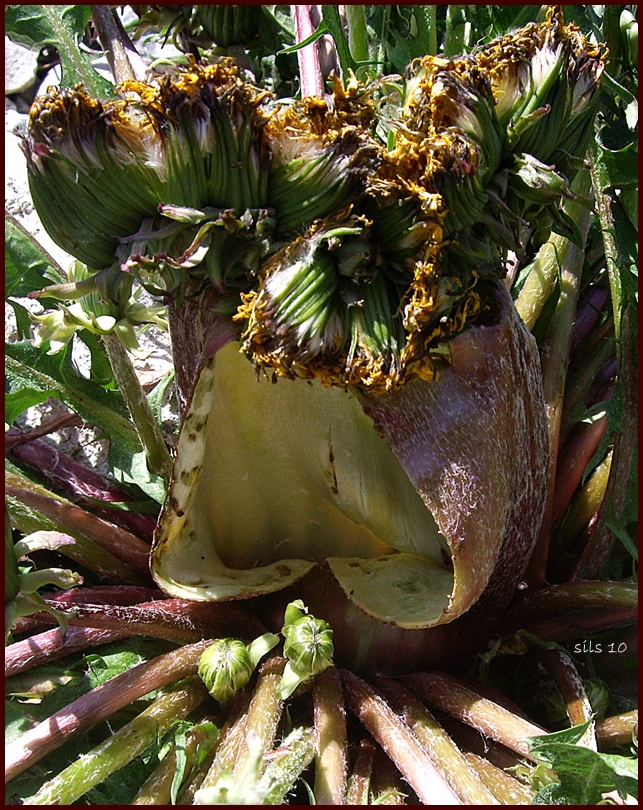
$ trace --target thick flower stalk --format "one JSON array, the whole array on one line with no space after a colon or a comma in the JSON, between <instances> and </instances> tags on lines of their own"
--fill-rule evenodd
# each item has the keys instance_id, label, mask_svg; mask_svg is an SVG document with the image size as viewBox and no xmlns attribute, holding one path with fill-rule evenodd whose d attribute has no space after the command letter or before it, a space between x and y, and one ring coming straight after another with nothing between
<instances>
[{"instance_id":1,"label":"thick flower stalk","mask_svg":"<svg viewBox=\"0 0 643 810\"><path fill-rule=\"evenodd\" d=\"M201 600L245 599L284 591L281 607L299 597L334 628L336 657L363 669L409 670L429 655L436 665L473 646L511 597L532 549L543 514L547 449L542 383L536 344L518 317L503 279L509 251L521 259L554 228L574 234L559 206L591 129L604 54L552 12L545 23L531 25L461 58L424 57L412 65L398 117L389 123L396 141L388 150L378 138L377 87L364 87L352 77L334 86L332 96L279 105L244 81L228 59L119 87L120 98L96 108L75 90L62 106L57 96L37 102L27 143L32 179L40 205L63 209L70 199L70 179L76 171L88 188L118 175L143 187L121 222L107 205L104 219L72 209L86 236L81 247L66 238L61 214L51 213L47 222L59 241L81 251L91 244L91 268L117 268L170 299L169 315L177 362L190 370L177 376L188 401L168 501L159 523L152 555L152 573L163 590L177 597ZM85 117L77 133L71 112L79 107Z\"/></svg>"}]
</instances>

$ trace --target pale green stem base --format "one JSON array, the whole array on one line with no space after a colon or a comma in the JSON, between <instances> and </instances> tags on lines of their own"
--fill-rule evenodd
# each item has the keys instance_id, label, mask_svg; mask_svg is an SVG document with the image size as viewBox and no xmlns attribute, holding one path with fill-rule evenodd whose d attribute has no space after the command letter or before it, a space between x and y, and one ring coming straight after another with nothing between
<instances>
[{"instance_id":1,"label":"pale green stem base","mask_svg":"<svg viewBox=\"0 0 643 810\"><path fill-rule=\"evenodd\" d=\"M105 780L109 775L123 767L166 733L175 720L183 718L207 698L207 691L198 677L191 677L176 689L157 698L151 706L93 750L80 758L47 783L25 804L46 805L67 805L73 803L95 785Z\"/></svg>"},{"instance_id":2,"label":"pale green stem base","mask_svg":"<svg viewBox=\"0 0 643 810\"><path fill-rule=\"evenodd\" d=\"M150 472L161 477L167 485L169 483L172 467L172 459L163 439L159 424L152 411L127 351L115 335L107 334L102 339L119 389L125 400L139 437L146 452Z\"/></svg>"}]
</instances>

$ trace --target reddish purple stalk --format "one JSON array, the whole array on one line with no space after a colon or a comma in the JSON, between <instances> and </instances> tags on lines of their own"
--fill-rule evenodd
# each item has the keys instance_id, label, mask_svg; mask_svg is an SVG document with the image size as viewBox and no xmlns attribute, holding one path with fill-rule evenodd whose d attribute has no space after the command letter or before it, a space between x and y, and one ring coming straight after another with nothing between
<instances>
[{"instance_id":1,"label":"reddish purple stalk","mask_svg":"<svg viewBox=\"0 0 643 810\"><path fill-rule=\"evenodd\" d=\"M609 423L606 415L590 423L580 423L573 432L558 457L556 472L556 478L557 484L553 495L552 516L552 526L555 528L563 517L577 488L581 483L588 464L592 459L605 435ZM604 401L611 399L614 387L614 383L610 383L604 393Z\"/></svg>"},{"instance_id":2,"label":"reddish purple stalk","mask_svg":"<svg viewBox=\"0 0 643 810\"><path fill-rule=\"evenodd\" d=\"M90 648L128 637L136 633L129 628L115 629L102 629L83 627L68 627L63 637L60 628L57 627L5 647L5 677L9 677L43 664L54 661L71 654L84 651Z\"/></svg>"},{"instance_id":3,"label":"reddish purple stalk","mask_svg":"<svg viewBox=\"0 0 643 810\"><path fill-rule=\"evenodd\" d=\"M102 519L73 504L35 492L6 485L5 490L6 495L15 498L32 509L61 524L70 532L76 532L90 539L98 545L112 553L137 571L149 576L149 546L133 534Z\"/></svg>"},{"instance_id":4,"label":"reddish purple stalk","mask_svg":"<svg viewBox=\"0 0 643 810\"><path fill-rule=\"evenodd\" d=\"M301 96L323 96L324 86L319 55L318 43L314 42L297 51L300 73ZM312 7L308 5L291 5L291 11L293 16L296 42L302 42L314 33L315 28L312 19Z\"/></svg>"},{"instance_id":5,"label":"reddish purple stalk","mask_svg":"<svg viewBox=\"0 0 643 810\"><path fill-rule=\"evenodd\" d=\"M570 354L574 354L588 336L596 323L602 309L607 299L609 292L608 287L591 287L587 292L578 307L572 331L570 350Z\"/></svg>"},{"instance_id":6,"label":"reddish purple stalk","mask_svg":"<svg viewBox=\"0 0 643 810\"><path fill-rule=\"evenodd\" d=\"M206 636L221 634L250 638L265 631L258 620L242 608L206 602L190 602L178 599L163 599L136 605L99 605L73 601L74 591L65 592L64 606L75 614L67 619L71 626L65 635L57 628L15 643L6 648L5 657L6 676L67 655L82 649L83 640L92 646L135 635L159 638L182 644L195 642ZM48 614L37 614L48 624L56 620ZM48 600L49 604L59 607L63 600Z\"/></svg>"},{"instance_id":7,"label":"reddish purple stalk","mask_svg":"<svg viewBox=\"0 0 643 810\"><path fill-rule=\"evenodd\" d=\"M116 711L154 690L159 689L179 679L196 673L200 655L213 640L208 639L161 655L137 666L101 685L57 712L9 744L6 749L5 781L11 780L69 740L108 717Z\"/></svg>"},{"instance_id":8,"label":"reddish purple stalk","mask_svg":"<svg viewBox=\"0 0 643 810\"><path fill-rule=\"evenodd\" d=\"M127 503L132 498L107 479L53 447L38 439L17 443L10 452L19 462L44 475L51 483L85 499L93 511L107 520L119 526L150 543L156 524L156 516L126 511L122 509L101 506L100 502L107 503Z\"/></svg>"}]
</instances>

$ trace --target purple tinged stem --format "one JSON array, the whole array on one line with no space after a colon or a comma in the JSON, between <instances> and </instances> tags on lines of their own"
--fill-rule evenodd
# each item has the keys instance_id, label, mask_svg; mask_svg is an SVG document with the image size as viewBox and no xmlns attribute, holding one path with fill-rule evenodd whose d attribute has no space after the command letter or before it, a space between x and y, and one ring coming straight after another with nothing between
<instances>
[{"instance_id":1,"label":"purple tinged stem","mask_svg":"<svg viewBox=\"0 0 643 810\"><path fill-rule=\"evenodd\" d=\"M189 675L196 674L201 653L213 642L211 638L158 656L115 677L55 713L49 718L26 732L6 747L5 781L9 781L42 759L68 740L78 735L144 695Z\"/></svg>"},{"instance_id":2,"label":"purple tinged stem","mask_svg":"<svg viewBox=\"0 0 643 810\"><path fill-rule=\"evenodd\" d=\"M462 803L449 785L444 782L442 775L436 769L426 751L414 733L392 709L375 689L352 673L346 670L340 670L348 706L361 722L379 743L417 794L422 803L430 804L458 805Z\"/></svg>"},{"instance_id":3,"label":"purple tinged stem","mask_svg":"<svg viewBox=\"0 0 643 810\"><path fill-rule=\"evenodd\" d=\"M315 42L297 51L299 64L301 93L302 97L307 96L323 96L324 86L319 55L318 43ZM311 12L313 8L309 5L297 5L290 6L294 22L296 42L302 42L314 33L314 27Z\"/></svg>"},{"instance_id":4,"label":"purple tinged stem","mask_svg":"<svg viewBox=\"0 0 643 810\"><path fill-rule=\"evenodd\" d=\"M71 533L76 532L83 535L121 559L137 571L149 576L149 546L140 539L129 532L106 521L64 500L48 496L36 491L7 486L5 491L8 496L14 497L29 507L62 525Z\"/></svg>"},{"instance_id":5,"label":"purple tinged stem","mask_svg":"<svg viewBox=\"0 0 643 810\"><path fill-rule=\"evenodd\" d=\"M10 453L20 462L45 475L50 482L63 488L69 492L86 499L91 499L90 508L105 519L116 524L149 543L156 525L156 518L150 515L103 507L95 501L111 503L122 503L131 501L131 497L110 481L62 452L38 439L17 443Z\"/></svg>"},{"instance_id":6,"label":"purple tinged stem","mask_svg":"<svg viewBox=\"0 0 643 810\"><path fill-rule=\"evenodd\" d=\"M542 735L547 731L520 717L465 685L458 679L440 672L415 673L401 679L402 683L413 690L420 699L431 707L439 709L475 728L482 733L518 753L531 759L525 738Z\"/></svg>"},{"instance_id":7,"label":"purple tinged stem","mask_svg":"<svg viewBox=\"0 0 643 810\"><path fill-rule=\"evenodd\" d=\"M57 627L5 647L5 677L9 677L43 664L48 663L68 655L130 636L136 634L127 627L120 630L79 627L68 627L63 637L60 628Z\"/></svg>"}]
</instances>

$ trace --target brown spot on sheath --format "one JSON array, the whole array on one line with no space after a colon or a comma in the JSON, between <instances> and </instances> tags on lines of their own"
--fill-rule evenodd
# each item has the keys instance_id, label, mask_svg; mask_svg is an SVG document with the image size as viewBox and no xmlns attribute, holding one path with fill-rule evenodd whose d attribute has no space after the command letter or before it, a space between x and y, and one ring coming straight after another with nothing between
<instances>
[{"instance_id":1,"label":"brown spot on sheath","mask_svg":"<svg viewBox=\"0 0 643 810\"><path fill-rule=\"evenodd\" d=\"M170 499L170 505L172 509L175 513L179 513L179 503L177 498L173 496Z\"/></svg>"},{"instance_id":2,"label":"brown spot on sheath","mask_svg":"<svg viewBox=\"0 0 643 810\"><path fill-rule=\"evenodd\" d=\"M328 457L329 459L330 469L332 476L333 482L330 487L332 493L336 495L339 494L338 483L336 471L334 463L335 459L334 451L331 443L329 446L329 453Z\"/></svg>"},{"instance_id":3,"label":"brown spot on sheath","mask_svg":"<svg viewBox=\"0 0 643 810\"><path fill-rule=\"evenodd\" d=\"M440 550L442 558L443 563L447 569L453 570L453 561L451 556L446 549L442 548Z\"/></svg>"},{"instance_id":4,"label":"brown spot on sheath","mask_svg":"<svg viewBox=\"0 0 643 810\"><path fill-rule=\"evenodd\" d=\"M291 570L288 566L284 565L279 565L275 568L280 576L285 577L290 576L291 572Z\"/></svg>"}]
</instances>

